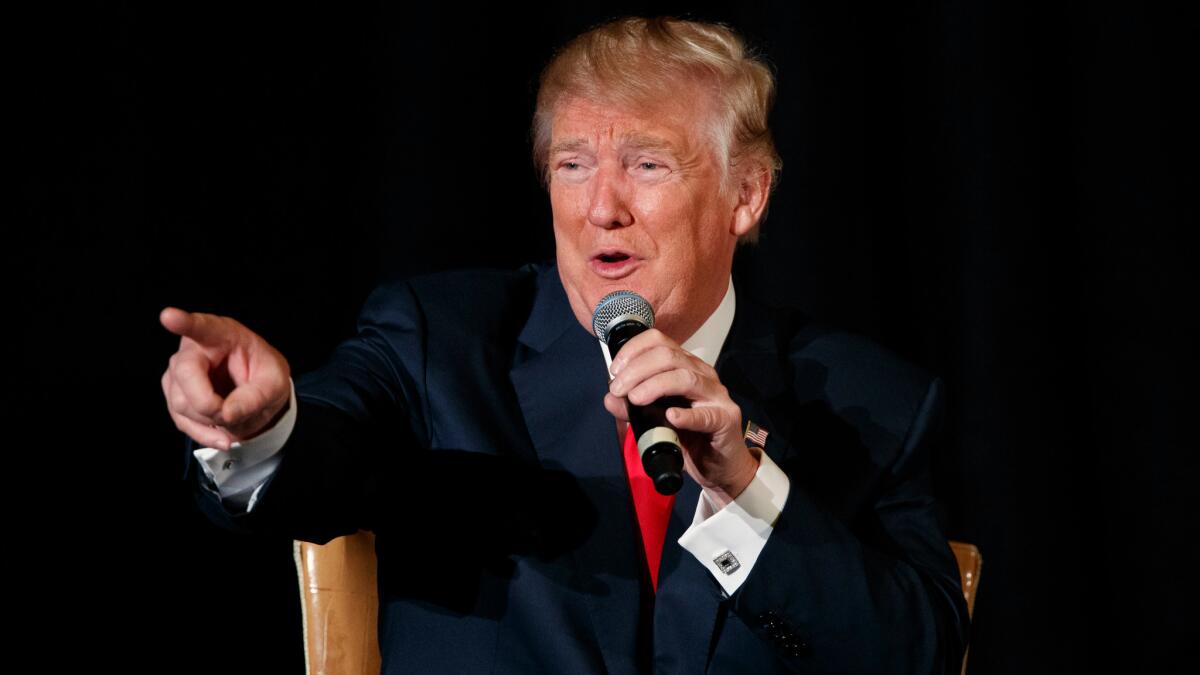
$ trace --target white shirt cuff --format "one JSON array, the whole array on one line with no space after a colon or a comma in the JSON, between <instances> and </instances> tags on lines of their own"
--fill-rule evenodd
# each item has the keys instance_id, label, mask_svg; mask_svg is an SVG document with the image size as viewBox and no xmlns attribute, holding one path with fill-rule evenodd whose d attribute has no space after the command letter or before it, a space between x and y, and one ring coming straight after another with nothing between
<instances>
[{"instance_id":1,"label":"white shirt cuff","mask_svg":"<svg viewBox=\"0 0 1200 675\"><path fill-rule=\"evenodd\" d=\"M713 575L728 595L732 595L748 576L767 541L785 504L790 486L788 477L765 452L759 451L760 465L754 478L736 499L718 511L706 493L702 490L692 525L678 540L679 544L695 556Z\"/></svg>"},{"instance_id":2,"label":"white shirt cuff","mask_svg":"<svg viewBox=\"0 0 1200 675\"><path fill-rule=\"evenodd\" d=\"M204 472L215 487L222 500L247 511L251 510L257 500L259 491L273 473L281 458L278 454L294 428L296 417L296 406L294 382L290 382L290 396L287 409L283 416L274 426L251 439L232 443L228 452L209 447L195 449L193 453Z\"/></svg>"}]
</instances>

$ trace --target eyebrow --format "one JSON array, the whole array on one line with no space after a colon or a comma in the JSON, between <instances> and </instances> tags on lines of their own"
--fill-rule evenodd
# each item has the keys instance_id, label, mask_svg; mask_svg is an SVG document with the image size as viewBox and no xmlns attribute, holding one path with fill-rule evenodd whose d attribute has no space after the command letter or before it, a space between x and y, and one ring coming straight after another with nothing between
<instances>
[{"instance_id":1,"label":"eyebrow","mask_svg":"<svg viewBox=\"0 0 1200 675\"><path fill-rule=\"evenodd\" d=\"M640 134L636 133L625 136L622 140L623 144L637 149L648 150L661 150L674 151L675 149L672 143L660 137L646 134Z\"/></svg>"},{"instance_id":2,"label":"eyebrow","mask_svg":"<svg viewBox=\"0 0 1200 675\"><path fill-rule=\"evenodd\" d=\"M553 145L550 149L549 154L554 155L561 152L573 152L587 147L587 140L578 137L561 141Z\"/></svg>"},{"instance_id":3,"label":"eyebrow","mask_svg":"<svg viewBox=\"0 0 1200 675\"><path fill-rule=\"evenodd\" d=\"M621 137L621 145L641 150L655 150L675 152L675 147L670 142L657 136L639 133L632 133ZM587 139L580 137L576 137L563 140L553 145L548 153L552 155L562 152L574 152L588 147Z\"/></svg>"}]
</instances>

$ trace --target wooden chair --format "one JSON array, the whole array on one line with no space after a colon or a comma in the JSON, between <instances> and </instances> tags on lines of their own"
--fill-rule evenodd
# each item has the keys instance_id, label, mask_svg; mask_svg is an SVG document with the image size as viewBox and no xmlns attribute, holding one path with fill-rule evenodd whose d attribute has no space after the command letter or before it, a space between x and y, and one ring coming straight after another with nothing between
<instances>
[{"instance_id":1,"label":"wooden chair","mask_svg":"<svg viewBox=\"0 0 1200 675\"><path fill-rule=\"evenodd\" d=\"M973 616L974 601L979 582L982 564L982 557L977 547L969 543L954 541L949 541L950 545L958 564L963 592L967 603L969 616ZM964 654L961 672L965 675L969 645L968 650Z\"/></svg>"},{"instance_id":2,"label":"wooden chair","mask_svg":"<svg viewBox=\"0 0 1200 675\"><path fill-rule=\"evenodd\" d=\"M298 541L294 543L294 555L299 577L303 628L305 639L306 672L310 675L378 675L381 665L377 636L378 607L374 534L361 530L358 534L336 538L324 546ZM983 559L975 546L951 540L950 545L957 560L968 609L972 613ZM965 674L966 657L962 667Z\"/></svg>"},{"instance_id":3,"label":"wooden chair","mask_svg":"<svg viewBox=\"0 0 1200 675\"><path fill-rule=\"evenodd\" d=\"M337 538L324 545L294 541L294 555L300 582L302 621L305 644L306 674L311 675L378 675L382 669L377 634L378 614L378 599L374 534L364 530L356 534Z\"/></svg>"}]
</instances>

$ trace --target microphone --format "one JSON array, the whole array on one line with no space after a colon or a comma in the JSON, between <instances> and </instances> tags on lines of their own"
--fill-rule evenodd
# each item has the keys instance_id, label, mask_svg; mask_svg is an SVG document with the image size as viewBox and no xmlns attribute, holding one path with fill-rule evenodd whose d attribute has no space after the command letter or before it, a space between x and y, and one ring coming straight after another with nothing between
<instances>
[{"instance_id":1,"label":"microphone","mask_svg":"<svg viewBox=\"0 0 1200 675\"><path fill-rule=\"evenodd\" d=\"M675 494L682 486L683 452L677 431L666 421L666 410L671 407L689 407L690 403L682 397L668 395L644 406L637 406L627 401L628 420L635 436L643 467L659 493L665 495ZM596 336L607 345L611 356L615 358L622 346L635 336L652 327L654 323L653 309L646 300L632 291L622 290L608 294L600 300L593 314L593 329Z\"/></svg>"}]
</instances>

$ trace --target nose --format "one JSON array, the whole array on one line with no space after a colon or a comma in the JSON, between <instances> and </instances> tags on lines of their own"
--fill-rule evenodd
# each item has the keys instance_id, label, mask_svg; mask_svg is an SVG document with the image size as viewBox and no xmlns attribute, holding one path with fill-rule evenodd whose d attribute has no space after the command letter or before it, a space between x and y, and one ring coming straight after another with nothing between
<instances>
[{"instance_id":1,"label":"nose","mask_svg":"<svg viewBox=\"0 0 1200 675\"><path fill-rule=\"evenodd\" d=\"M591 178L589 189L588 221L595 226L608 229L630 226L633 220L629 205L628 193L625 172L618 167L601 165Z\"/></svg>"}]
</instances>

